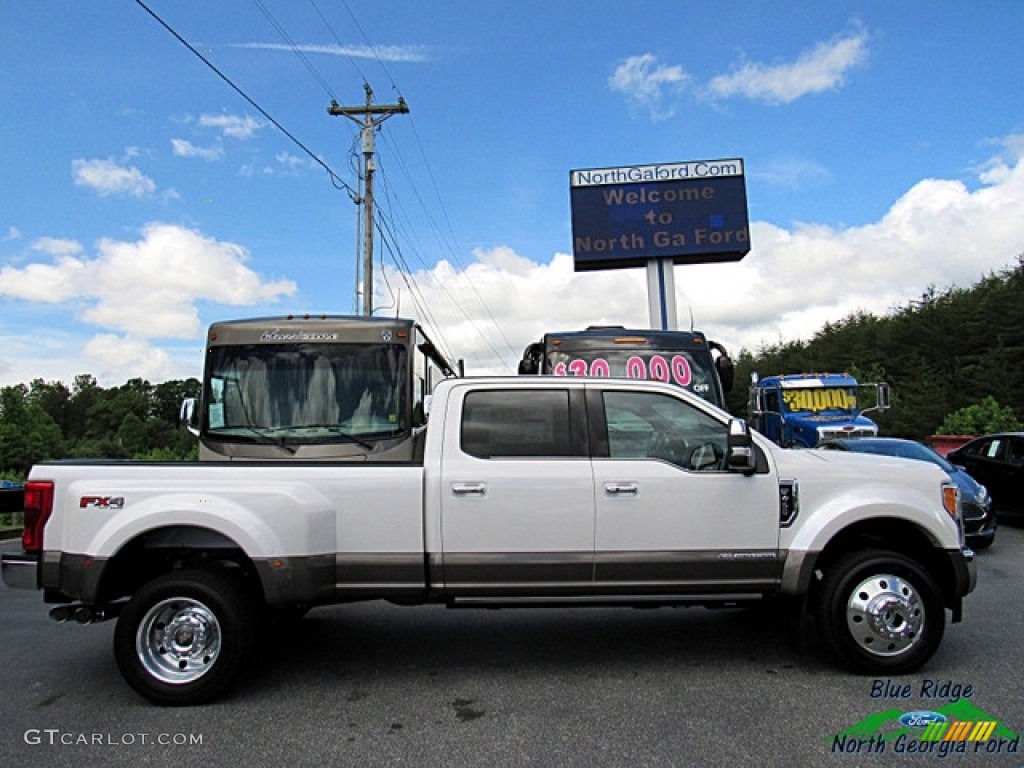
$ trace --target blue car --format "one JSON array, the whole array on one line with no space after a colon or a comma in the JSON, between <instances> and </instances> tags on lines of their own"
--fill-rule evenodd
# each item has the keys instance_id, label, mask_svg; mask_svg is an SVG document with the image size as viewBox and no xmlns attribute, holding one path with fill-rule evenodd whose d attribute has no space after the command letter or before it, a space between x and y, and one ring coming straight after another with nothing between
<instances>
[{"instance_id":1,"label":"blue car","mask_svg":"<svg viewBox=\"0 0 1024 768\"><path fill-rule=\"evenodd\" d=\"M996 516L992 508L992 499L985 487L977 482L967 471L944 458L927 446L915 441L897 438L877 437L832 439L822 444L819 449L842 450L903 458L933 463L945 471L960 489L965 537L968 545L974 549L986 549L993 543L997 527Z\"/></svg>"}]
</instances>

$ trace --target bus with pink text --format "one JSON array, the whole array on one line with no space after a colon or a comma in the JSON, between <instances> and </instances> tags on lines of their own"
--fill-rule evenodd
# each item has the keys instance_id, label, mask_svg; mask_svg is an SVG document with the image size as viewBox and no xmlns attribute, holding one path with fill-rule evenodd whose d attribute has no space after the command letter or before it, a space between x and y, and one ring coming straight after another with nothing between
<instances>
[{"instance_id":1,"label":"bus with pink text","mask_svg":"<svg viewBox=\"0 0 1024 768\"><path fill-rule=\"evenodd\" d=\"M592 326L582 331L545 333L541 340L527 346L517 371L522 375L537 374L613 378L647 379L673 383L698 395L720 408L725 408L725 393L731 390L734 377L734 364L722 344L706 339L703 333L695 331L625 329L621 326Z\"/></svg>"}]
</instances>

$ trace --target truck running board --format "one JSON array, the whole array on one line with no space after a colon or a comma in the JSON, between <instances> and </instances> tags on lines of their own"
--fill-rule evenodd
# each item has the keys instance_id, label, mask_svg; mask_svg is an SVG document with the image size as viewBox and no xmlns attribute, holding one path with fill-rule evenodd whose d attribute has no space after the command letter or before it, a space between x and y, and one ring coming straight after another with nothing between
<instances>
[{"instance_id":1,"label":"truck running board","mask_svg":"<svg viewBox=\"0 0 1024 768\"><path fill-rule=\"evenodd\" d=\"M712 593L708 594L674 595L597 595L588 597L577 596L479 597L455 597L446 602L447 608L532 608L576 606L654 608L662 606L676 606L707 605L717 607L726 607L763 600L765 596L761 593L737 593L733 594Z\"/></svg>"}]
</instances>

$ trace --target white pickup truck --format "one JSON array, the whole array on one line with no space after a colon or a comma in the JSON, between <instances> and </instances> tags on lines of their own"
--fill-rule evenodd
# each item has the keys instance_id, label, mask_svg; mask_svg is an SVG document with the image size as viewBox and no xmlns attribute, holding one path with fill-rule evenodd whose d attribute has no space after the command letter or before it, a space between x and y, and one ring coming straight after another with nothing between
<instances>
[{"instance_id":1,"label":"white pickup truck","mask_svg":"<svg viewBox=\"0 0 1024 768\"><path fill-rule=\"evenodd\" d=\"M665 383L532 377L446 380L435 393L419 459L403 463L331 462L210 462L178 464L75 461L36 465L27 484L23 551L2 556L3 579L9 586L42 589L55 619L88 622L118 616L113 649L120 670L133 689L159 705L195 704L215 697L239 676L267 611L299 613L309 606L368 599L492 607L534 605L711 605L793 595L803 612L811 612L829 647L855 669L881 674L906 673L930 659L943 636L948 608L959 622L962 598L976 585L974 554L964 548L957 490L937 467L923 463L848 453L782 450L699 397Z\"/></svg>"}]
</instances>

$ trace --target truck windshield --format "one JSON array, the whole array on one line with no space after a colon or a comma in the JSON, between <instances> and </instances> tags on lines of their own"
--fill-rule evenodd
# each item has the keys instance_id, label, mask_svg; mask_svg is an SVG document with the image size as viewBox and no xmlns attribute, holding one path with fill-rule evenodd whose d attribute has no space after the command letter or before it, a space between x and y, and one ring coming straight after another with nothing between
<instances>
[{"instance_id":1,"label":"truck windshield","mask_svg":"<svg viewBox=\"0 0 1024 768\"><path fill-rule=\"evenodd\" d=\"M839 411L848 412L856 410L857 406L856 388L850 387L829 387L827 388L813 388L783 389L782 396L784 411L791 412L804 412L819 413L829 411Z\"/></svg>"},{"instance_id":2,"label":"truck windshield","mask_svg":"<svg viewBox=\"0 0 1024 768\"><path fill-rule=\"evenodd\" d=\"M396 436L409 428L405 414L403 373L406 369L406 348L395 344L310 344L217 346L210 349L208 388L204 398L207 406L203 427L210 437L294 443L336 441L355 441Z\"/></svg>"},{"instance_id":3,"label":"truck windshield","mask_svg":"<svg viewBox=\"0 0 1024 768\"><path fill-rule=\"evenodd\" d=\"M674 349L594 348L592 343L574 348L568 345L549 351L546 369L555 375L624 378L655 380L672 383L687 389L715 404L721 406L711 355L705 349L693 350Z\"/></svg>"}]
</instances>

